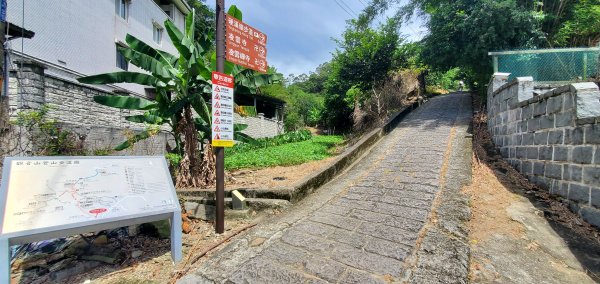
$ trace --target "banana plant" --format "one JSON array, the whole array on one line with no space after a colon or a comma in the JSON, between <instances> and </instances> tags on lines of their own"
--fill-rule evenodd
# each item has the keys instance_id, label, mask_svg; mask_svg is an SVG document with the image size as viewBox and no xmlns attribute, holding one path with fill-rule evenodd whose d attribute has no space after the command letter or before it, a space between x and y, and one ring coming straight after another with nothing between
<instances>
[{"instance_id":1,"label":"banana plant","mask_svg":"<svg viewBox=\"0 0 600 284\"><path fill-rule=\"evenodd\" d=\"M212 183L211 177L199 177L198 169L205 168L198 157L198 143L204 146L204 160L214 160L205 157L212 154L210 144L212 119L210 107L207 101L212 92L211 73L211 58L208 54L210 47L208 39L194 39L194 10L186 18L184 31L180 31L171 20L167 19L164 23L168 35L179 54L177 56L154 48L128 33L125 39L127 46L117 48L127 61L148 73L125 71L101 74L78 78L79 82L89 84L135 83L155 87L156 97L154 101L130 96L95 96L93 101L106 106L122 109L145 111L143 113L125 117L128 121L153 125L169 125L176 144L174 151L183 157L181 165L186 167L180 171L185 173L186 177L177 178L179 186L198 186ZM240 79L251 73L240 67L229 63L230 74L239 79L236 83L236 88L253 90L270 81L263 79ZM137 142L152 136L156 132L156 128L147 128L116 147L117 151L129 148ZM235 125L234 138L241 141L252 142L251 138L241 132L247 125ZM193 117L193 111L197 112L197 117ZM232 9L240 11L233 5ZM278 78L272 78L271 83ZM209 141L208 145L203 143Z\"/></svg>"}]
</instances>

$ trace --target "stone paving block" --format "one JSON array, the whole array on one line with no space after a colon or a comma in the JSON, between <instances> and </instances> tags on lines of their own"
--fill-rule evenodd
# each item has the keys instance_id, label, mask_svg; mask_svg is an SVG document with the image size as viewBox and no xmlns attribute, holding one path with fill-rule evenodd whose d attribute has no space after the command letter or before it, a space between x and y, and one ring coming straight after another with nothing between
<instances>
[{"instance_id":1,"label":"stone paving block","mask_svg":"<svg viewBox=\"0 0 600 284\"><path fill-rule=\"evenodd\" d=\"M376 202L380 201L383 197L382 195L366 194L361 194L349 193L343 196L346 199L362 201L371 201Z\"/></svg>"},{"instance_id":2,"label":"stone paving block","mask_svg":"<svg viewBox=\"0 0 600 284\"><path fill-rule=\"evenodd\" d=\"M421 249L418 253L419 259L417 266L418 268L428 270L433 270L443 275L444 274L454 276L458 278L464 279L468 276L469 260L469 251L470 249L468 245L457 240L449 237L437 229L432 229L432 232L425 237L422 244Z\"/></svg>"},{"instance_id":3,"label":"stone paving block","mask_svg":"<svg viewBox=\"0 0 600 284\"><path fill-rule=\"evenodd\" d=\"M388 218L392 216L391 215L383 213L378 213L366 210L367 209L353 209L348 215L348 217L353 218L364 221L376 223L385 223Z\"/></svg>"},{"instance_id":4,"label":"stone paving block","mask_svg":"<svg viewBox=\"0 0 600 284\"><path fill-rule=\"evenodd\" d=\"M384 194L389 190L378 186L370 187L353 186L348 189L348 193L354 194L369 195L373 195L380 196Z\"/></svg>"},{"instance_id":5,"label":"stone paving block","mask_svg":"<svg viewBox=\"0 0 600 284\"><path fill-rule=\"evenodd\" d=\"M364 223L357 228L357 232L362 234L384 239L394 242L405 244L410 246L414 244L418 237L418 233L416 232L406 230L402 228L394 227L380 224L368 223Z\"/></svg>"},{"instance_id":6,"label":"stone paving block","mask_svg":"<svg viewBox=\"0 0 600 284\"><path fill-rule=\"evenodd\" d=\"M389 283L383 280L384 279L377 278L373 275L365 272L352 269L348 269L348 270L341 280L340 278L339 283L352 284L384 284Z\"/></svg>"},{"instance_id":7,"label":"stone paving block","mask_svg":"<svg viewBox=\"0 0 600 284\"><path fill-rule=\"evenodd\" d=\"M261 256L268 258L272 260L276 263L287 265L292 267L301 268L302 266L300 260L307 259L310 255L308 252L285 243L279 241L272 244Z\"/></svg>"},{"instance_id":8,"label":"stone paving block","mask_svg":"<svg viewBox=\"0 0 600 284\"><path fill-rule=\"evenodd\" d=\"M309 218L312 221L316 222L330 225L336 227L348 230L353 230L360 225L361 221L351 218L349 218L331 214L323 213L324 212L319 212Z\"/></svg>"},{"instance_id":9,"label":"stone paving block","mask_svg":"<svg viewBox=\"0 0 600 284\"><path fill-rule=\"evenodd\" d=\"M394 216L410 218L411 219L420 221L424 221L427 219L430 208L424 209L407 208L385 203L379 203L370 210L378 213L394 215Z\"/></svg>"},{"instance_id":10,"label":"stone paving block","mask_svg":"<svg viewBox=\"0 0 600 284\"><path fill-rule=\"evenodd\" d=\"M415 184L406 184L405 187L406 191L407 190L418 192L422 192L432 194L436 194L439 190L439 185L435 185Z\"/></svg>"},{"instance_id":11,"label":"stone paving block","mask_svg":"<svg viewBox=\"0 0 600 284\"><path fill-rule=\"evenodd\" d=\"M386 198L386 196L395 197L414 199L416 199L426 201L431 201L434 199L435 195L430 193L414 191L410 190L391 190L387 192L386 192L384 197L382 198Z\"/></svg>"},{"instance_id":12,"label":"stone paving block","mask_svg":"<svg viewBox=\"0 0 600 284\"><path fill-rule=\"evenodd\" d=\"M294 229L301 231L308 234L316 236L325 238L336 230L336 228L332 226L320 223L313 222L308 220L304 220L294 225Z\"/></svg>"},{"instance_id":13,"label":"stone paving block","mask_svg":"<svg viewBox=\"0 0 600 284\"><path fill-rule=\"evenodd\" d=\"M257 259L245 264L244 266L229 277L228 282L233 283L244 283L248 284L257 283L302 283L310 279L304 273L283 267L283 266L271 262L266 259Z\"/></svg>"},{"instance_id":14,"label":"stone paving block","mask_svg":"<svg viewBox=\"0 0 600 284\"><path fill-rule=\"evenodd\" d=\"M309 258L304 260L304 270L308 273L317 277L323 279L332 283L336 283L343 275L347 268L343 265L335 261L328 258L324 258L315 256Z\"/></svg>"},{"instance_id":15,"label":"stone paving block","mask_svg":"<svg viewBox=\"0 0 600 284\"><path fill-rule=\"evenodd\" d=\"M368 201L358 200L348 199L344 197L342 197L330 203L331 205L336 206L342 206L354 209L368 209L373 207L379 202Z\"/></svg>"},{"instance_id":16,"label":"stone paving block","mask_svg":"<svg viewBox=\"0 0 600 284\"><path fill-rule=\"evenodd\" d=\"M386 220L385 224L389 226L400 228L410 231L415 232L419 232L425 224L424 221L419 221L402 217L395 216L391 216L386 219Z\"/></svg>"},{"instance_id":17,"label":"stone paving block","mask_svg":"<svg viewBox=\"0 0 600 284\"><path fill-rule=\"evenodd\" d=\"M337 242L346 244L352 246L356 248L363 248L368 241L370 237L363 234L342 229L338 229L328 237L329 240Z\"/></svg>"},{"instance_id":18,"label":"stone paving block","mask_svg":"<svg viewBox=\"0 0 600 284\"><path fill-rule=\"evenodd\" d=\"M578 146L573 148L572 153L572 158L573 162L583 164L591 164L593 155L593 147L591 146Z\"/></svg>"},{"instance_id":19,"label":"stone paving block","mask_svg":"<svg viewBox=\"0 0 600 284\"><path fill-rule=\"evenodd\" d=\"M585 167L583 171L583 180L586 184L599 185L600 187L600 167L592 166L588 167Z\"/></svg>"},{"instance_id":20,"label":"stone paving block","mask_svg":"<svg viewBox=\"0 0 600 284\"><path fill-rule=\"evenodd\" d=\"M405 198L394 196L387 196L383 198L382 197L381 202L392 204L399 206L417 208L427 208L431 207L432 203L431 201L418 200L418 199Z\"/></svg>"},{"instance_id":21,"label":"stone paving block","mask_svg":"<svg viewBox=\"0 0 600 284\"><path fill-rule=\"evenodd\" d=\"M309 235L293 229L290 229L284 233L281 239L284 242L290 245L315 253L319 254L324 255L331 253L334 247L334 242L321 238Z\"/></svg>"},{"instance_id":22,"label":"stone paving block","mask_svg":"<svg viewBox=\"0 0 600 284\"><path fill-rule=\"evenodd\" d=\"M370 272L375 273L381 276L386 275L390 275L393 277L401 277L403 270L403 262L394 259L371 253L343 244L337 244L335 252L332 254L331 258L349 266L353 267L357 269Z\"/></svg>"},{"instance_id":23,"label":"stone paving block","mask_svg":"<svg viewBox=\"0 0 600 284\"><path fill-rule=\"evenodd\" d=\"M412 247L405 245L392 242L383 239L375 238L371 238L368 242L364 247L365 251L396 259L402 261L411 253Z\"/></svg>"},{"instance_id":24,"label":"stone paving block","mask_svg":"<svg viewBox=\"0 0 600 284\"><path fill-rule=\"evenodd\" d=\"M328 204L327 204L320 209L320 212L333 214L343 216L345 216L354 209L344 206L339 206Z\"/></svg>"}]
</instances>

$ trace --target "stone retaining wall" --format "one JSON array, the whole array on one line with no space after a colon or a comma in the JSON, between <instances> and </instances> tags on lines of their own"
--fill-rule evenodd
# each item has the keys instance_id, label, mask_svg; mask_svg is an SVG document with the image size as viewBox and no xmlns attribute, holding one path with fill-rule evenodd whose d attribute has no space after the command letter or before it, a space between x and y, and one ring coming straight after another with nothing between
<instances>
[{"instance_id":1,"label":"stone retaining wall","mask_svg":"<svg viewBox=\"0 0 600 284\"><path fill-rule=\"evenodd\" d=\"M111 149L125 140L127 135L144 129L144 125L130 122L124 119L125 116L140 113L140 111L121 110L103 106L94 102L93 97L97 95L114 95L111 92L45 73L45 66L35 62L21 62L17 64L20 68L10 71L8 108L10 117L14 118L19 111L36 110L45 105L49 107L48 118L56 120L60 126L76 133L81 139L85 139L85 147L91 154L96 150L106 150ZM166 144L169 134L164 131L156 136L142 142L137 143L131 150L125 151L118 154L153 155L159 155L164 153Z\"/></svg>"},{"instance_id":2,"label":"stone retaining wall","mask_svg":"<svg viewBox=\"0 0 600 284\"><path fill-rule=\"evenodd\" d=\"M502 73L495 73L490 83L487 97L488 119L488 127L494 142L503 157L532 182L568 200L573 210L578 213L587 221L596 226L600 226L600 92L595 82L577 83L555 88L542 93L535 88L532 77L521 77L509 83L507 79L510 74Z\"/></svg>"}]
</instances>

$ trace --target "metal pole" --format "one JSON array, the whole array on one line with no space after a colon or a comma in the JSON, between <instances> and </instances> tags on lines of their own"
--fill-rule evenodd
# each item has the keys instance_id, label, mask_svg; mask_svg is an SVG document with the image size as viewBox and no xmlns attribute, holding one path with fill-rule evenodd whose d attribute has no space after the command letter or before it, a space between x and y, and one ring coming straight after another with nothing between
<instances>
[{"instance_id":1,"label":"metal pole","mask_svg":"<svg viewBox=\"0 0 600 284\"><path fill-rule=\"evenodd\" d=\"M581 79L586 80L587 78L588 68L587 64L588 58L587 53L584 53L583 56L583 78Z\"/></svg>"},{"instance_id":2,"label":"metal pole","mask_svg":"<svg viewBox=\"0 0 600 284\"><path fill-rule=\"evenodd\" d=\"M497 73L498 71L498 58L497 56L493 56L493 65L494 73Z\"/></svg>"},{"instance_id":3,"label":"metal pole","mask_svg":"<svg viewBox=\"0 0 600 284\"><path fill-rule=\"evenodd\" d=\"M216 163L216 220L215 229L217 234L221 234L224 233L224 195L225 197L224 188L224 147L215 147ZM225 18L224 9L225 5L224 0L216 0L216 62L217 72L224 73L225 49Z\"/></svg>"}]
</instances>

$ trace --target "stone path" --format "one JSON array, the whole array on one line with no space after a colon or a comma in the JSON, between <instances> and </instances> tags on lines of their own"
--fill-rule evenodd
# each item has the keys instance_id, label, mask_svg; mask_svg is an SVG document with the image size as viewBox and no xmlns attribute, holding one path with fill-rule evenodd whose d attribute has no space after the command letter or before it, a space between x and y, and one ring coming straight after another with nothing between
<instances>
[{"instance_id":1,"label":"stone path","mask_svg":"<svg viewBox=\"0 0 600 284\"><path fill-rule=\"evenodd\" d=\"M334 180L281 216L266 222L234 240L218 253L214 255L198 270L180 279L178 283L357 283L422 282L465 283L468 272L468 248L463 221L468 219L468 205L459 192L461 185L468 180L470 172L470 146L466 132L471 114L470 97L465 94L453 94L433 98L408 116L368 154L351 169Z\"/></svg>"}]
</instances>

